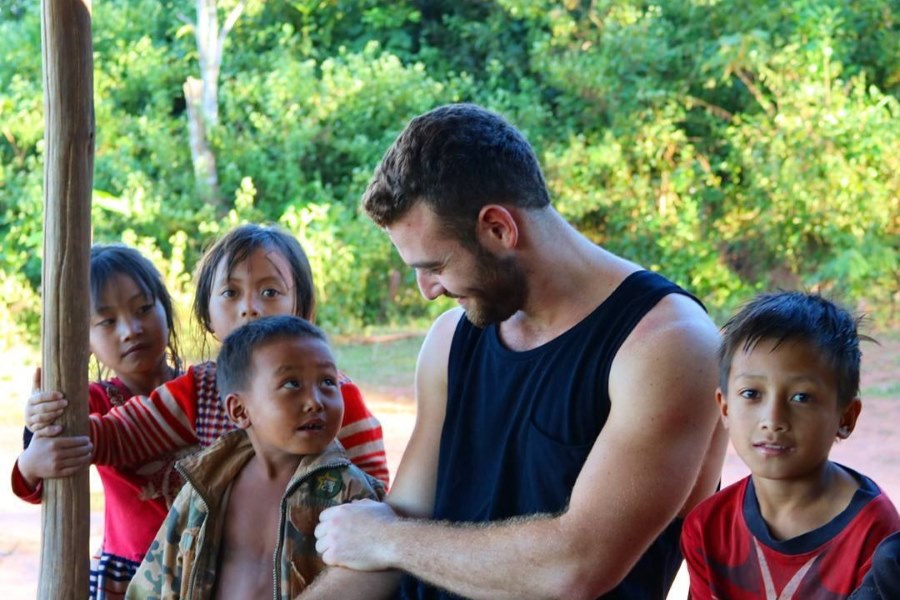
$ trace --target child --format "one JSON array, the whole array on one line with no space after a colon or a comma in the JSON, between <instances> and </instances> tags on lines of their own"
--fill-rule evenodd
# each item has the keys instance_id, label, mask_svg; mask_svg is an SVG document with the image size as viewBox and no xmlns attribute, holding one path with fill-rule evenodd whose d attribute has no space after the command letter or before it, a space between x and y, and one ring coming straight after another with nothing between
<instances>
[{"instance_id":1,"label":"child","mask_svg":"<svg viewBox=\"0 0 900 600\"><path fill-rule=\"evenodd\" d=\"M861 356L856 322L847 312L820 296L794 292L760 295L726 324L720 351L720 384L716 397L733 445L752 475L705 500L688 515L682 531L682 548L690 575L691 600L716 598L734 600L780 598L846 598L862 581L878 542L900 527L900 517L891 502L868 477L827 460L834 438L847 439L854 429L862 405L858 395Z\"/></svg>"},{"instance_id":2,"label":"child","mask_svg":"<svg viewBox=\"0 0 900 600\"><path fill-rule=\"evenodd\" d=\"M311 321L315 314L315 292L308 260L298 241L279 227L248 224L236 228L217 241L205 254L198 268L194 315L206 331L221 341L242 324L267 315L295 315ZM101 416L90 416L90 436L94 446L94 461L98 464L132 464L150 461L173 451L187 451L209 446L225 433L234 429L219 399L215 363L207 362L191 367L184 375L169 382L146 397L137 397ZM357 387L341 374L340 382L345 405L343 427L337 436L353 463L388 485L388 474L381 427L366 407ZM31 406L26 414L30 428L41 428L59 416L63 407L58 402Z\"/></svg>"},{"instance_id":3,"label":"child","mask_svg":"<svg viewBox=\"0 0 900 600\"><path fill-rule=\"evenodd\" d=\"M99 415L106 413L135 394L146 394L178 374L179 357L171 300L158 272L151 263L136 250L122 245L96 245L91 248L90 265L91 315L89 339L90 349L99 363L112 371L112 379L100 379L89 386L89 412ZM152 464L116 467L98 466L105 493L105 525L102 546L92 562L90 576L90 598L121 598L167 512L167 497L170 503L181 481L172 470L174 456ZM70 475L91 463L91 444L87 437L42 437L40 431L30 442L13 469L12 483L14 492L27 501L39 504L42 494L41 478ZM53 401L58 394L35 392L39 399ZM41 386L39 369L35 377L35 388ZM58 433L56 426L47 433Z\"/></svg>"},{"instance_id":4,"label":"child","mask_svg":"<svg viewBox=\"0 0 900 600\"><path fill-rule=\"evenodd\" d=\"M342 422L343 405L334 358L322 332L307 322L294 316L274 316L252 321L226 337L218 359L219 385L229 417L239 430L225 435L210 448L177 464L186 482L127 592L127 598L271 598L295 598L325 566L315 549L314 529L320 512L329 506L364 498L381 499L385 491L380 482L352 465L335 439Z\"/></svg>"}]
</instances>

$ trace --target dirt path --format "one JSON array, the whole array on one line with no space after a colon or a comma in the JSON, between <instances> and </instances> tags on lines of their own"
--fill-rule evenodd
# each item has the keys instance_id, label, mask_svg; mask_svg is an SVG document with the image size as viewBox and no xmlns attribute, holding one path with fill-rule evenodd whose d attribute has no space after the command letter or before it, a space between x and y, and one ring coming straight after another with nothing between
<instances>
[{"instance_id":1,"label":"dirt path","mask_svg":"<svg viewBox=\"0 0 900 600\"><path fill-rule=\"evenodd\" d=\"M833 459L862 472L874 479L895 501L900 501L900 438L895 434L900 420L900 336L879 336L882 345L878 347L870 345L865 349L863 384L864 408L856 431L850 439L836 445L832 453ZM11 496L7 482L0 486L0 587L6 600L32 599L36 596L40 541L40 507L28 505ZM363 389L371 409L382 421L391 474L395 472L414 422L414 408L410 390L400 390L390 396ZM4 424L0 426L0 473L6 479L20 446L21 430L18 425ZM730 447L723 470L723 483L727 485L746 475L747 469ZM92 535L91 550L99 545L102 533L102 508L92 514L91 527ZM29 385L25 382L0 391L4 402L17 402ZM670 599L687 597L686 579L681 573L670 595ZM99 479L93 478L92 489L100 489Z\"/></svg>"}]
</instances>

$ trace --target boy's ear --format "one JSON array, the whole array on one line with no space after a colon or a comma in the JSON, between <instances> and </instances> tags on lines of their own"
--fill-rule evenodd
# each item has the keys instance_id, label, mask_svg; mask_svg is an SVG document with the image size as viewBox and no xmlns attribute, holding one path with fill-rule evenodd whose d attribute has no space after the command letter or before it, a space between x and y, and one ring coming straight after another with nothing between
<instances>
[{"instance_id":1,"label":"boy's ear","mask_svg":"<svg viewBox=\"0 0 900 600\"><path fill-rule=\"evenodd\" d=\"M861 399L855 396L843 410L839 427L836 434L839 439L846 439L850 436L854 429L861 410Z\"/></svg>"},{"instance_id":2,"label":"boy's ear","mask_svg":"<svg viewBox=\"0 0 900 600\"><path fill-rule=\"evenodd\" d=\"M722 423L727 430L728 427L728 406L726 397L721 388L717 388L716 393L716 402L720 411Z\"/></svg>"},{"instance_id":3,"label":"boy's ear","mask_svg":"<svg viewBox=\"0 0 900 600\"><path fill-rule=\"evenodd\" d=\"M247 429L251 424L250 417L245 404L244 400L238 392L234 392L225 397L225 406L228 417L241 429Z\"/></svg>"}]
</instances>

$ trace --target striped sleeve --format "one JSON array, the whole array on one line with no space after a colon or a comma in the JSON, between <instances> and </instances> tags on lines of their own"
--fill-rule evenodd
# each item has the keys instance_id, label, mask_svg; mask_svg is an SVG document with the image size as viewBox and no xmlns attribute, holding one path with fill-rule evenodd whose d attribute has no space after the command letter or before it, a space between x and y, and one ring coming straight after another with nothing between
<instances>
[{"instance_id":1,"label":"striped sleeve","mask_svg":"<svg viewBox=\"0 0 900 600\"><path fill-rule=\"evenodd\" d=\"M360 469L381 481L387 490L389 486L389 474L381 424L366 407L359 388L348 380L343 380L340 387L344 402L344 416L341 429L338 434L338 439L344 447L349 458Z\"/></svg>"},{"instance_id":2,"label":"striped sleeve","mask_svg":"<svg viewBox=\"0 0 900 600\"><path fill-rule=\"evenodd\" d=\"M124 465L144 462L158 458L177 450L194 445L198 442L195 428L196 402L195 377L193 367L185 374L166 383L155 390L148 396L136 396L103 414L90 414L89 431L94 448L92 462L101 465Z\"/></svg>"}]
</instances>

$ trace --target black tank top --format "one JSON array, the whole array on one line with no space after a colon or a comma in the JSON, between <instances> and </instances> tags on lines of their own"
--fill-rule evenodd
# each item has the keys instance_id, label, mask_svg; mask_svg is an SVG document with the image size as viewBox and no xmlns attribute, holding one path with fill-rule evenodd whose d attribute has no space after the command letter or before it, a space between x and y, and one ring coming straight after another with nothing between
<instances>
[{"instance_id":1,"label":"black tank top","mask_svg":"<svg viewBox=\"0 0 900 600\"><path fill-rule=\"evenodd\" d=\"M566 508L573 485L610 412L608 381L610 368L617 351L639 321L666 295L676 293L691 296L684 290L655 273L640 270L627 277L602 304L577 325L542 346L523 352L510 351L499 341L496 324L480 330L464 318L459 321L452 343L448 368L448 399L440 446L434 519L455 522L484 522L537 513L559 513ZM662 533L620 586L602 598L635 600L664 599L682 558L677 544L682 523L677 519ZM407 577L402 587L404 598L431 599L456 597Z\"/></svg>"}]
</instances>

